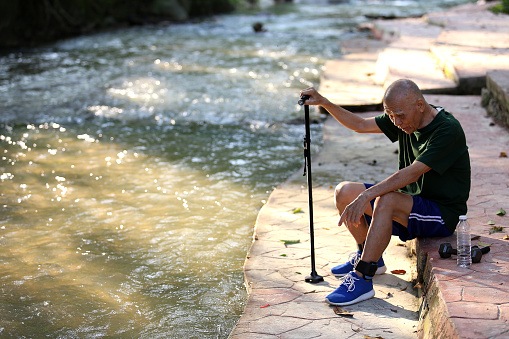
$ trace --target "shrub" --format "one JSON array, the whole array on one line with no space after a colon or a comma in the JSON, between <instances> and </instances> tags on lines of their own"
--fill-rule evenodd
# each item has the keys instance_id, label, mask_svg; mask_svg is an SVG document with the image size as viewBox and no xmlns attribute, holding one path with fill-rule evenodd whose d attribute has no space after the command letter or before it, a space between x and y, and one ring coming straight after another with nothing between
<instances>
[{"instance_id":1,"label":"shrub","mask_svg":"<svg viewBox=\"0 0 509 339\"><path fill-rule=\"evenodd\" d=\"M509 14L509 0L502 0L501 3L494 6L490 8L494 13L498 13Z\"/></svg>"}]
</instances>

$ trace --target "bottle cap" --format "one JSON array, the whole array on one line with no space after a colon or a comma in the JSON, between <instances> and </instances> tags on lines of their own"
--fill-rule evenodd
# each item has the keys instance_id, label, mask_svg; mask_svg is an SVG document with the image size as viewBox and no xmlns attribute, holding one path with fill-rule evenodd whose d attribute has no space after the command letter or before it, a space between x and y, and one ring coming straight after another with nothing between
<instances>
[{"instance_id":1,"label":"bottle cap","mask_svg":"<svg viewBox=\"0 0 509 339\"><path fill-rule=\"evenodd\" d=\"M465 215L460 215L459 218L459 220L467 220L467 216Z\"/></svg>"}]
</instances>

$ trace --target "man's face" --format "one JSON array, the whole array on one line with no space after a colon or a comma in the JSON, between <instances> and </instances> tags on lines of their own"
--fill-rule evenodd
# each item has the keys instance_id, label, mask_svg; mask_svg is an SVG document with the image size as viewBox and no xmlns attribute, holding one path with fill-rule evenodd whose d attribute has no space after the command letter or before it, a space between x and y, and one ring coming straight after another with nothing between
<instances>
[{"instance_id":1,"label":"man's face","mask_svg":"<svg viewBox=\"0 0 509 339\"><path fill-rule=\"evenodd\" d=\"M390 118L393 124L408 134L415 132L420 126L422 119L422 114L419 109L420 105L417 102L412 104L406 104L396 103L392 104L384 103L384 111Z\"/></svg>"}]
</instances>

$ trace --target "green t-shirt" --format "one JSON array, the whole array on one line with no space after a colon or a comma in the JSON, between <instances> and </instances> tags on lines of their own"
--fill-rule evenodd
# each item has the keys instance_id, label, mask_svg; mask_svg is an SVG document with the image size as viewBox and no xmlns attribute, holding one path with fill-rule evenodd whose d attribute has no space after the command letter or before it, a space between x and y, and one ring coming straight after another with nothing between
<instances>
[{"instance_id":1,"label":"green t-shirt","mask_svg":"<svg viewBox=\"0 0 509 339\"><path fill-rule=\"evenodd\" d=\"M446 226L449 230L454 231L460 215L467 214L467 201L469 196L471 175L469 154L465 136L461 125L453 115L441 108L435 107L440 111L429 125L410 134L407 134L394 125L387 114L380 115L375 118L377 125L392 142L399 141L399 170L408 166L417 160L432 168L416 181L399 190L411 195L416 195L434 202L438 205Z\"/></svg>"}]
</instances>

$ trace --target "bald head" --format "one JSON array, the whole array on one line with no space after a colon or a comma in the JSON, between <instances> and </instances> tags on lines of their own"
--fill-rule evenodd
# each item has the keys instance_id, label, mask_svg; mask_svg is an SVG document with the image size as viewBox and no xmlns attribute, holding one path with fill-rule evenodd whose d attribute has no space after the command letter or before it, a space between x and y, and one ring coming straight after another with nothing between
<instances>
[{"instance_id":1,"label":"bald head","mask_svg":"<svg viewBox=\"0 0 509 339\"><path fill-rule=\"evenodd\" d=\"M389 86L385 93L383 102L384 110L394 124L408 134L412 133L418 129L423 128L432 121L438 112L436 109L427 103L418 87L413 81L406 79L402 79L396 81Z\"/></svg>"},{"instance_id":2,"label":"bald head","mask_svg":"<svg viewBox=\"0 0 509 339\"><path fill-rule=\"evenodd\" d=\"M423 96L420 90L416 84L412 81L407 79L401 79L392 83L387 89L384 96L384 103L389 104L400 104L415 103L419 99L424 100Z\"/></svg>"}]
</instances>

